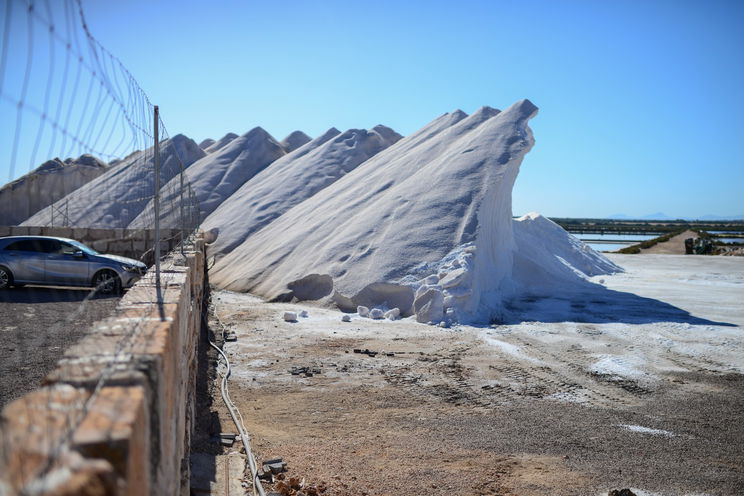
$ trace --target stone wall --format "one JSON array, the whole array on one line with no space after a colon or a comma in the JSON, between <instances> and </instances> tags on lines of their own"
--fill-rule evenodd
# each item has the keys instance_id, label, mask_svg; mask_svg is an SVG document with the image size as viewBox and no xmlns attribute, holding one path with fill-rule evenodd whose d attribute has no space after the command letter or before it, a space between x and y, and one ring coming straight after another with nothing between
<instances>
[{"instance_id":1,"label":"stone wall","mask_svg":"<svg viewBox=\"0 0 744 496\"><path fill-rule=\"evenodd\" d=\"M182 253L171 254L162 265L161 286L156 285L153 270L124 295L112 316L94 325L80 342L68 349L55 370L46 377L42 387L7 405L0 415L0 495L30 494L39 495L187 495L189 491L189 448L195 413L196 356L207 294L204 242L200 238Z\"/></svg>"},{"instance_id":2,"label":"stone wall","mask_svg":"<svg viewBox=\"0 0 744 496\"><path fill-rule=\"evenodd\" d=\"M118 255L141 260L150 266L154 261L154 230L132 230L120 228L112 229L35 226L0 226L0 237L7 236L35 235L52 236L73 239L81 242L102 253ZM181 240L181 231L176 229L161 229L161 253L165 254L173 250Z\"/></svg>"}]
</instances>

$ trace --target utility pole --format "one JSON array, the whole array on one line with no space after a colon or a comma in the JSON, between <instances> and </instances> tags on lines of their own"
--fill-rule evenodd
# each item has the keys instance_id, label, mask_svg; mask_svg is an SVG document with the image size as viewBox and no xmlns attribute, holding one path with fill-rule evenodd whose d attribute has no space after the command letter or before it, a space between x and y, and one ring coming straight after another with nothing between
<instances>
[{"instance_id":1,"label":"utility pole","mask_svg":"<svg viewBox=\"0 0 744 496\"><path fill-rule=\"evenodd\" d=\"M156 272L156 284L160 286L160 197L159 193L160 189L160 166L159 143L159 110L158 106L154 106L154 171L155 175L154 186L154 202L155 224L155 245L154 249Z\"/></svg>"}]
</instances>

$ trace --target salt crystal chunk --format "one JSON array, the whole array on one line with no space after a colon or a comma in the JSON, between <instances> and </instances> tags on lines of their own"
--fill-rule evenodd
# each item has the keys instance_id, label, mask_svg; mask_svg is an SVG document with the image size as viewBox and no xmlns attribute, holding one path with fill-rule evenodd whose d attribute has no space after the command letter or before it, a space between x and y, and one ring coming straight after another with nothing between
<instances>
[{"instance_id":1,"label":"salt crystal chunk","mask_svg":"<svg viewBox=\"0 0 744 496\"><path fill-rule=\"evenodd\" d=\"M357 312L360 317L369 317L370 311L368 307L364 306L358 306L357 308Z\"/></svg>"},{"instance_id":2,"label":"salt crystal chunk","mask_svg":"<svg viewBox=\"0 0 744 496\"><path fill-rule=\"evenodd\" d=\"M374 308L369 311L369 317L373 319L382 319L384 316L384 311L378 308Z\"/></svg>"},{"instance_id":3,"label":"salt crystal chunk","mask_svg":"<svg viewBox=\"0 0 744 496\"><path fill-rule=\"evenodd\" d=\"M284 321L290 322L294 322L297 321L297 314L296 312L286 311L283 317Z\"/></svg>"},{"instance_id":4,"label":"salt crystal chunk","mask_svg":"<svg viewBox=\"0 0 744 496\"><path fill-rule=\"evenodd\" d=\"M400 316L400 312L399 308L394 308L385 312L384 317L389 320L395 320Z\"/></svg>"}]
</instances>

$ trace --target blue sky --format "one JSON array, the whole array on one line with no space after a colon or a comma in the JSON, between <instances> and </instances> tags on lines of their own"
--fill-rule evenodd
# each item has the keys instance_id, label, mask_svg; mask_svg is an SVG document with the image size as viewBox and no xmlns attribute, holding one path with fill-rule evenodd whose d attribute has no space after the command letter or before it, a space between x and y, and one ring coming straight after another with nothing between
<instances>
[{"instance_id":1,"label":"blue sky","mask_svg":"<svg viewBox=\"0 0 744 496\"><path fill-rule=\"evenodd\" d=\"M170 134L183 133L198 141L261 126L279 139L298 128L313 136L332 126L342 129L386 124L405 136L444 112L459 108L469 113L483 105L504 108L520 98L530 98L541 110L531 123L537 143L525 159L514 192L514 214L536 211L552 216L605 216L618 213L640 216L654 212L683 217L744 214L744 56L744 1L599 1L360 1L223 1L219 2L82 0L90 30L107 49L120 58L160 110Z\"/></svg>"}]
</instances>

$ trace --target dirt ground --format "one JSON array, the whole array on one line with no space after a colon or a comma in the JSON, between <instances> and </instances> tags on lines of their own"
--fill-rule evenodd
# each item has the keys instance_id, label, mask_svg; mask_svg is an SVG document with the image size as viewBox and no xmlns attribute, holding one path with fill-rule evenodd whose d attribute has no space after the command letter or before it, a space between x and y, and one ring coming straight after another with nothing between
<instances>
[{"instance_id":1,"label":"dirt ground","mask_svg":"<svg viewBox=\"0 0 744 496\"><path fill-rule=\"evenodd\" d=\"M689 230L671 238L665 242L659 243L647 249L642 249L640 253L643 254L662 254L685 255L685 247L684 240L690 238L698 238L698 233Z\"/></svg>"},{"instance_id":2,"label":"dirt ground","mask_svg":"<svg viewBox=\"0 0 744 496\"><path fill-rule=\"evenodd\" d=\"M268 304L250 296L221 291L212 294L218 316L239 339L224 346L232 361L231 396L241 410L259 458L281 457L288 462L289 475L305 481L305 495L310 485L330 495L606 495L610 489L633 488L637 495L744 495L744 430L740 418L744 407L744 311L744 264L736 258L611 256L629 271L602 279L606 290L581 302L567 300L564 313L546 319L545 301L525 302L525 315L539 314L541 319L484 327L437 328L405 320L374 321L352 315L352 322L342 322L338 311L297 304ZM285 310L309 312L295 323L282 320ZM615 306L627 304L628 319ZM547 306L562 308L558 299Z\"/></svg>"},{"instance_id":3,"label":"dirt ground","mask_svg":"<svg viewBox=\"0 0 744 496\"><path fill-rule=\"evenodd\" d=\"M14 399L38 387L43 377L52 370L67 348L78 342L93 323L110 315L120 298L116 297L95 297L87 299L91 289L52 288L28 286L22 288L0 289L0 408Z\"/></svg>"}]
</instances>

